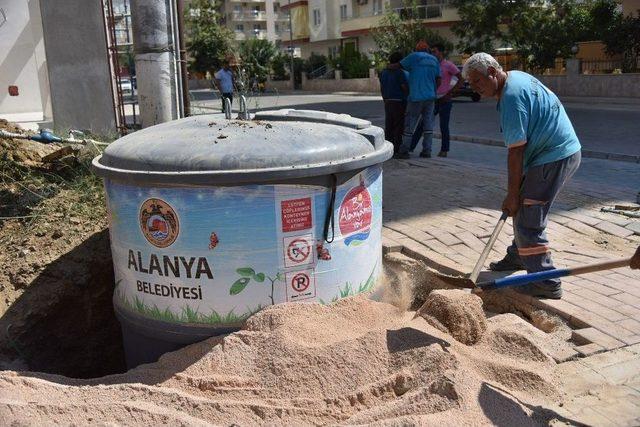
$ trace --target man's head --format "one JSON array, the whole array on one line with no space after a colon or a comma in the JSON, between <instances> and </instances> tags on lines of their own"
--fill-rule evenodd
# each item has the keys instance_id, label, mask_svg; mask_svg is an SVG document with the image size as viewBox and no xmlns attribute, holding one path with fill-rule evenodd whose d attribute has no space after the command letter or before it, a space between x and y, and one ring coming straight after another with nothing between
<instances>
[{"instance_id":1,"label":"man's head","mask_svg":"<svg viewBox=\"0 0 640 427\"><path fill-rule=\"evenodd\" d=\"M433 44L432 53L439 59L437 60L441 61L444 59L445 55L445 48L443 44L442 43L438 43L434 45Z\"/></svg>"},{"instance_id":2,"label":"man's head","mask_svg":"<svg viewBox=\"0 0 640 427\"><path fill-rule=\"evenodd\" d=\"M399 63L402 59L402 54L399 52L393 52L389 57L388 59L390 64L394 64Z\"/></svg>"},{"instance_id":3,"label":"man's head","mask_svg":"<svg viewBox=\"0 0 640 427\"><path fill-rule=\"evenodd\" d=\"M424 40L419 40L417 44L416 45L415 51L420 52L426 52L429 50L429 46L428 43Z\"/></svg>"},{"instance_id":4,"label":"man's head","mask_svg":"<svg viewBox=\"0 0 640 427\"><path fill-rule=\"evenodd\" d=\"M487 53L482 52L472 55L465 63L462 72L463 76L470 84L472 89L484 97L493 97L498 95L502 87L505 76L500 65L497 60Z\"/></svg>"}]
</instances>

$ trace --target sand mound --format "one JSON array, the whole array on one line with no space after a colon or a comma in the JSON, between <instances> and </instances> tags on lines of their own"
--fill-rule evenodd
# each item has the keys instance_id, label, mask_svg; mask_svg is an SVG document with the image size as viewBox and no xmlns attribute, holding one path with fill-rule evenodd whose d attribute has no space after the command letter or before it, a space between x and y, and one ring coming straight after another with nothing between
<instances>
[{"instance_id":1,"label":"sand mound","mask_svg":"<svg viewBox=\"0 0 640 427\"><path fill-rule=\"evenodd\" d=\"M557 417L552 411L539 409L557 397L551 376L555 363L542 357L537 338L517 354L504 350L526 340L527 332L519 338L511 318L498 316L490 322L491 334L474 347L464 346L420 318L412 320L412 313L400 311L392 305L355 297L327 306L316 304L279 305L264 310L248 320L246 329L222 338L214 338L165 355L157 363L141 366L124 374L84 380L44 374L0 372L0 417L6 423L38 425L57 423L94 424L113 423L129 425L170 424L309 425L332 424L416 424L473 425L499 423L531 424ZM514 332L511 342L502 331ZM492 349L500 339L502 343L497 352Z\"/></svg>"},{"instance_id":2,"label":"sand mound","mask_svg":"<svg viewBox=\"0 0 640 427\"><path fill-rule=\"evenodd\" d=\"M419 309L418 313L433 326L444 332L448 332L457 340L468 345L472 345L478 342L482 337L487 328L485 315L482 309L482 300L477 296L461 290L435 290L429 294L423 306Z\"/></svg>"}]
</instances>

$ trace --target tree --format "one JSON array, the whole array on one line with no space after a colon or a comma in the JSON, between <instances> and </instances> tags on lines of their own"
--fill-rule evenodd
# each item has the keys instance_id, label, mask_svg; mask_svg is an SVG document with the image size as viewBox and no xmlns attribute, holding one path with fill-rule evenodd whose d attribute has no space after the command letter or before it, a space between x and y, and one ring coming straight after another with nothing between
<instances>
[{"instance_id":1,"label":"tree","mask_svg":"<svg viewBox=\"0 0 640 427\"><path fill-rule=\"evenodd\" d=\"M233 33L224 26L219 25L219 16L216 0L192 0L185 12L185 21L187 40L186 46L189 58L189 71L204 73L209 72L213 73L220 67L232 50Z\"/></svg>"},{"instance_id":2,"label":"tree","mask_svg":"<svg viewBox=\"0 0 640 427\"><path fill-rule=\"evenodd\" d=\"M265 82L270 71L271 62L276 55L276 49L273 43L267 40L254 39L250 39L241 42L239 46L239 53L242 63L243 72L250 81Z\"/></svg>"},{"instance_id":3,"label":"tree","mask_svg":"<svg viewBox=\"0 0 640 427\"><path fill-rule=\"evenodd\" d=\"M612 0L599 0L592 9L591 14L593 20L594 26L597 30L600 39L605 44L607 53L611 55L623 55L623 64L622 68L624 72L631 72L637 69L640 58L640 10L637 14L637 17L629 16L624 17L617 9L617 4Z\"/></svg>"},{"instance_id":4,"label":"tree","mask_svg":"<svg viewBox=\"0 0 640 427\"><path fill-rule=\"evenodd\" d=\"M435 31L425 27L420 7L419 9L415 0L404 0L403 7L399 13L392 9L388 9L380 21L377 27L371 28L371 34L379 49L374 53L375 63L385 63L390 54L397 51L404 55L406 55L413 51L416 45L419 40L425 40L431 45L440 43L445 45L446 49L450 50L453 45L450 41Z\"/></svg>"},{"instance_id":5,"label":"tree","mask_svg":"<svg viewBox=\"0 0 640 427\"><path fill-rule=\"evenodd\" d=\"M553 66L556 57L566 57L570 55L572 46L578 41L588 39L592 34L593 26L588 12L592 2L579 2L571 0L452 0L453 6L457 7L461 21L453 26L453 30L460 40L458 47L463 51L469 53L484 51L492 52L496 46L508 46L514 48L526 64L535 69L540 69Z\"/></svg>"},{"instance_id":6,"label":"tree","mask_svg":"<svg viewBox=\"0 0 640 427\"><path fill-rule=\"evenodd\" d=\"M290 57L278 51L271 61L271 68L273 72L273 78L276 80L287 80L287 76L290 70Z\"/></svg>"}]
</instances>

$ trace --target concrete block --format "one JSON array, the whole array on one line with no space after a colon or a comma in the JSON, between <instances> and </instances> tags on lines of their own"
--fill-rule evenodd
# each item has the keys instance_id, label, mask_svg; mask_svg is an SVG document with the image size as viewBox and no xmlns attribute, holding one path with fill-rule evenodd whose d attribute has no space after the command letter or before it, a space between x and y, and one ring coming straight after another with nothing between
<instances>
[{"instance_id":1,"label":"concrete block","mask_svg":"<svg viewBox=\"0 0 640 427\"><path fill-rule=\"evenodd\" d=\"M631 318L627 318L625 319L614 323L632 332L636 335L640 335L640 321Z\"/></svg>"},{"instance_id":2,"label":"concrete block","mask_svg":"<svg viewBox=\"0 0 640 427\"><path fill-rule=\"evenodd\" d=\"M638 220L634 221L625 226L626 229L631 231L636 235L640 235L640 221L636 221Z\"/></svg>"},{"instance_id":3,"label":"concrete block","mask_svg":"<svg viewBox=\"0 0 640 427\"><path fill-rule=\"evenodd\" d=\"M382 239L383 253L396 252L400 252L404 246L400 243L399 243L393 239L385 236L384 235Z\"/></svg>"},{"instance_id":4,"label":"concrete block","mask_svg":"<svg viewBox=\"0 0 640 427\"><path fill-rule=\"evenodd\" d=\"M581 211L570 210L566 211L558 211L557 214L563 216L573 219L588 225L594 225L602 221L601 219L588 215L584 214L585 210Z\"/></svg>"},{"instance_id":5,"label":"concrete block","mask_svg":"<svg viewBox=\"0 0 640 427\"><path fill-rule=\"evenodd\" d=\"M594 343L590 343L590 344L583 345L575 347L575 350L583 357L587 357L601 352L605 350L604 347Z\"/></svg>"},{"instance_id":6,"label":"concrete block","mask_svg":"<svg viewBox=\"0 0 640 427\"><path fill-rule=\"evenodd\" d=\"M572 220L564 225L567 225L565 226L579 233L583 234L587 236L592 236L596 231L590 226L584 223L576 220Z\"/></svg>"},{"instance_id":7,"label":"concrete block","mask_svg":"<svg viewBox=\"0 0 640 427\"><path fill-rule=\"evenodd\" d=\"M441 242L446 245L454 245L463 242L448 231L446 231L439 229L432 229L428 232Z\"/></svg>"},{"instance_id":8,"label":"concrete block","mask_svg":"<svg viewBox=\"0 0 640 427\"><path fill-rule=\"evenodd\" d=\"M598 344L607 350L610 350L622 347L626 344L614 338L595 328L586 328L572 331L572 340L578 344L585 345L592 343Z\"/></svg>"},{"instance_id":9,"label":"concrete block","mask_svg":"<svg viewBox=\"0 0 640 427\"><path fill-rule=\"evenodd\" d=\"M604 232L614 235L618 237L624 238L634 234L634 232L628 229L619 226L610 222L606 221L602 221L595 225L595 228Z\"/></svg>"}]
</instances>

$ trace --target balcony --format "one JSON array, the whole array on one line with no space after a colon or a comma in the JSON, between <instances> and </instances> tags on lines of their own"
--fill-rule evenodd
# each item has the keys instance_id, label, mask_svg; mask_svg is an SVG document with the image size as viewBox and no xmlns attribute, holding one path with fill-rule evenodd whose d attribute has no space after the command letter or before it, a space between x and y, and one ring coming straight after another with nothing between
<instances>
[{"instance_id":1,"label":"balcony","mask_svg":"<svg viewBox=\"0 0 640 427\"><path fill-rule=\"evenodd\" d=\"M251 30L242 31L238 30L234 31L236 41L240 41L254 38L259 39L267 39L267 30L263 29L255 29Z\"/></svg>"},{"instance_id":2,"label":"balcony","mask_svg":"<svg viewBox=\"0 0 640 427\"><path fill-rule=\"evenodd\" d=\"M418 6L414 8L410 7L400 7L390 9L397 14L404 20L414 19L429 22L438 22L459 21L459 17L456 9L450 6L448 0L431 0L431 4ZM384 15L383 11L374 11L369 8L365 10L354 8L354 13L341 18L341 32L364 30L378 26L380 21Z\"/></svg>"},{"instance_id":3,"label":"balcony","mask_svg":"<svg viewBox=\"0 0 640 427\"><path fill-rule=\"evenodd\" d=\"M267 21L267 16L266 11L243 11L239 12L235 11L229 14L229 19L235 21Z\"/></svg>"}]
</instances>

